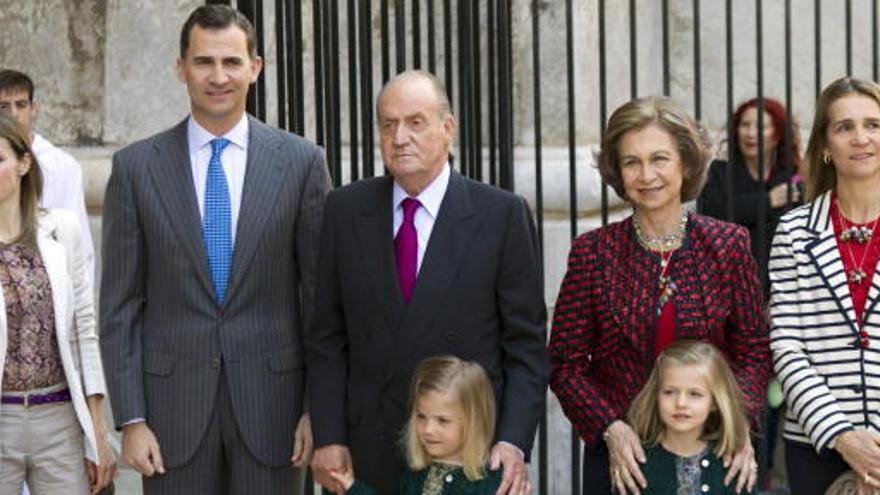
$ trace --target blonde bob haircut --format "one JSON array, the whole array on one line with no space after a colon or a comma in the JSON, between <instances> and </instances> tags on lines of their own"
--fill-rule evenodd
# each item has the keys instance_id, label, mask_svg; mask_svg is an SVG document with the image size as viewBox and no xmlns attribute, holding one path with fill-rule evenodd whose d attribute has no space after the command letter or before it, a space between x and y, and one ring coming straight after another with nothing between
<instances>
[{"instance_id":1,"label":"blonde bob haircut","mask_svg":"<svg viewBox=\"0 0 880 495\"><path fill-rule=\"evenodd\" d=\"M738 452L749 439L749 427L744 410L743 399L735 378L722 353L711 343L683 340L675 342L660 354L646 384L636 397L631 406L628 415L629 422L643 443L649 446L656 446L662 439L665 429L660 417L658 402L658 396L664 370L671 366L683 366L694 365L702 367L713 402L713 407L704 426L701 439L705 441L715 443L715 452L719 457Z\"/></svg>"},{"instance_id":2,"label":"blonde bob haircut","mask_svg":"<svg viewBox=\"0 0 880 495\"><path fill-rule=\"evenodd\" d=\"M842 97L853 95L862 95L868 97L880 105L880 86L874 82L855 78L846 77L835 80L823 89L817 101L814 120L806 150L805 158L807 174L807 199L811 201L826 192L835 189L837 184L836 170L832 160L825 164L824 156L827 151L828 143L827 134L830 123L830 108L832 104Z\"/></svg>"},{"instance_id":3,"label":"blonde bob haircut","mask_svg":"<svg viewBox=\"0 0 880 495\"><path fill-rule=\"evenodd\" d=\"M484 465L488 461L491 444L494 437L495 417L496 419L494 394L489 380L483 368L475 362L465 361L453 356L438 356L424 359L415 370L410 393L410 417L404 432L403 440L409 466L413 470L422 470L433 461L421 443L417 431L417 408L419 398L430 392L448 395L461 407L463 429L463 469L467 478L472 481L480 480L485 476Z\"/></svg>"},{"instance_id":4,"label":"blonde bob haircut","mask_svg":"<svg viewBox=\"0 0 880 495\"><path fill-rule=\"evenodd\" d=\"M28 169L20 179L19 201L21 220L21 234L11 242L21 242L32 246L36 244L36 237L40 199L42 194L43 184L43 178L40 167L30 144L28 132L16 121L5 114L0 113L0 139L4 139L9 145L17 160L27 162Z\"/></svg>"},{"instance_id":5,"label":"blonde bob haircut","mask_svg":"<svg viewBox=\"0 0 880 495\"><path fill-rule=\"evenodd\" d=\"M707 165L711 157L709 139L696 123L686 112L670 99L663 97L650 96L632 100L617 108L610 117L603 139L598 161L598 166L601 176L615 191L620 198L628 200L624 189L620 166L620 142L627 132L640 130L651 125L656 125L668 133L677 145L677 150L681 158L683 173L680 197L682 202L693 200L698 196L704 185Z\"/></svg>"}]
</instances>

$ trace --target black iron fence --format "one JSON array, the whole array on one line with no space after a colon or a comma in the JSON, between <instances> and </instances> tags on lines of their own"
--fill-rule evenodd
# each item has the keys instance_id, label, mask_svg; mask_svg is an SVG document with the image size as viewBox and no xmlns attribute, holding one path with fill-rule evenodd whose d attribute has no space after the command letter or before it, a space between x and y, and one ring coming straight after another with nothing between
<instances>
[{"instance_id":1,"label":"black iron fence","mask_svg":"<svg viewBox=\"0 0 880 495\"><path fill-rule=\"evenodd\" d=\"M598 177L585 171L590 160L577 150L599 143L610 110L629 98L651 94L667 94L690 107L695 117L733 141L729 120L737 100L769 94L784 102L789 114L804 125L812 119L812 102L825 84L845 74L878 80L878 0L750 0L480 0L229 0L207 2L233 4L253 21L258 31L258 49L270 63L250 94L249 110L257 116L324 145L335 185L382 173L375 152L374 98L382 83L401 70L418 67L435 73L444 81L459 122L455 167L470 177L521 192L528 191L536 214L542 250L545 242L545 178L567 182L568 199L565 211L571 237L577 234L585 210L596 209L603 225L609 221L608 189L602 185L597 205L579 204L578 184ZM549 440L546 413L539 430L536 488L539 494L548 494L548 454L565 449ZM580 493L580 442L572 432L570 456L570 491ZM544 155L547 146L566 148L567 166L548 169ZM534 167L534 184L514 184L515 167ZM515 147L525 149L526 163L514 164ZM783 140L789 144L796 129L788 128ZM568 492L557 484L556 493Z\"/></svg>"}]
</instances>

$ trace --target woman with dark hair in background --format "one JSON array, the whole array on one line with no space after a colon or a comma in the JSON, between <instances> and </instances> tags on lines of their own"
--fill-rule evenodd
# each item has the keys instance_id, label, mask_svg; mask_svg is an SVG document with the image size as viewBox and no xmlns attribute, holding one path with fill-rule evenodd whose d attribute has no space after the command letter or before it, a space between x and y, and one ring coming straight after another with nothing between
<instances>
[{"instance_id":1,"label":"woman with dark hair in background","mask_svg":"<svg viewBox=\"0 0 880 495\"><path fill-rule=\"evenodd\" d=\"M766 268L772 237L780 217L793 205L801 204L802 196L801 178L798 173L801 161L799 134L795 122L789 123L785 106L775 99L763 98L763 179L761 175L761 161L759 157L759 98L753 98L742 103L737 107L732 120L732 141L728 147L729 161L715 160L710 166L706 184L697 202L698 211L708 216L733 222L749 228L752 254L764 266L759 266L759 272L764 274L765 295L770 294L766 278ZM789 143L785 139L787 127L791 127ZM730 204L732 211L727 211Z\"/></svg>"},{"instance_id":2,"label":"woman with dark hair in background","mask_svg":"<svg viewBox=\"0 0 880 495\"><path fill-rule=\"evenodd\" d=\"M556 303L549 349L552 367L551 386L568 417L586 444L583 467L583 493L609 493L613 485L619 493L639 493L646 485L640 465L646 458L638 436L625 419L631 402L646 381L656 358L673 340L688 339L710 342L722 349L735 374L755 426L763 402L770 360L760 284L745 228L685 211L682 203L693 199L699 194L709 153L696 124L686 113L668 99L652 97L627 102L612 114L603 140L599 171L619 196L633 205L633 216L582 235L573 240L566 274ZM751 442L744 442L744 447L727 459L725 482L739 490L754 487L757 473Z\"/></svg>"}]
</instances>

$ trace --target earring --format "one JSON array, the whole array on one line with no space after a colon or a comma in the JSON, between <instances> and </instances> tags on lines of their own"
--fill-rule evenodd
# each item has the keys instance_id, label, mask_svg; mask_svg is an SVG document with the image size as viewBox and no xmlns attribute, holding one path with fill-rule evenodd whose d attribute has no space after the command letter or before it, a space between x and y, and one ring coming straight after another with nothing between
<instances>
[{"instance_id":1,"label":"earring","mask_svg":"<svg viewBox=\"0 0 880 495\"><path fill-rule=\"evenodd\" d=\"M822 160L825 165L828 165L831 161L831 156L829 152L825 151L822 156Z\"/></svg>"}]
</instances>

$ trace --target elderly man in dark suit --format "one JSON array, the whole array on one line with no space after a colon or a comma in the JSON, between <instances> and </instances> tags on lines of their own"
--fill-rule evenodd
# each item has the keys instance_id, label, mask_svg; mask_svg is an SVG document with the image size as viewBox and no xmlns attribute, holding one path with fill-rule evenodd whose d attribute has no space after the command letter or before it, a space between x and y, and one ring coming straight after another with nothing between
<instances>
[{"instance_id":1,"label":"elderly man in dark suit","mask_svg":"<svg viewBox=\"0 0 880 495\"><path fill-rule=\"evenodd\" d=\"M290 134L266 126L245 114L247 90L258 76L262 63L255 51L253 26L231 7L210 5L195 9L183 27L177 70L190 95L191 115L175 127L115 153L104 206L103 279L101 290L101 343L116 423L123 431L123 459L144 475L145 494L293 493L300 471L290 465L305 466L311 449L310 423L303 409L305 380L302 332L313 308L315 264L323 203L330 184L321 149Z\"/></svg>"},{"instance_id":2,"label":"elderly man in dark suit","mask_svg":"<svg viewBox=\"0 0 880 495\"><path fill-rule=\"evenodd\" d=\"M396 493L397 481L404 464L398 441L408 414L408 387L414 367L424 358L438 354L451 354L479 362L491 377L499 410L497 436L489 464L505 469L500 493L524 494L530 490L524 458L529 453L543 402L549 370L544 341L546 314L534 225L525 202L515 195L465 178L454 171L447 161L456 126L445 92L436 78L426 72L412 71L400 74L383 88L376 103L382 156L391 175L359 182L330 194L325 209L318 273L317 309L306 335L310 398L316 449L312 467L317 479L330 490L341 491L328 472L353 468L356 476L387 494Z\"/></svg>"}]
</instances>

